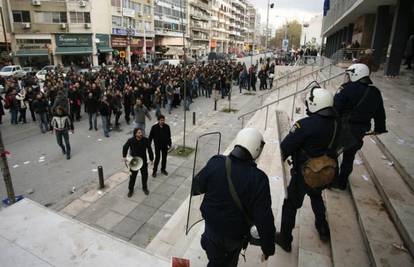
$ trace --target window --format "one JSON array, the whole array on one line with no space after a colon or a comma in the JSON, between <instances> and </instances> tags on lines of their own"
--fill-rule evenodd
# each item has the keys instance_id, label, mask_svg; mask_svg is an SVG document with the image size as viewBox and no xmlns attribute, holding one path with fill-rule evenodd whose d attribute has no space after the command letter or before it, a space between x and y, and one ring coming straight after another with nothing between
<instances>
[{"instance_id":1,"label":"window","mask_svg":"<svg viewBox=\"0 0 414 267\"><path fill-rule=\"evenodd\" d=\"M141 13L141 4L133 2L129 3L131 4L131 9L134 9L136 13Z\"/></svg>"},{"instance_id":2,"label":"window","mask_svg":"<svg viewBox=\"0 0 414 267\"><path fill-rule=\"evenodd\" d=\"M146 15L151 15L152 11L152 10L151 6L147 5L144 5L143 8L143 14Z\"/></svg>"},{"instance_id":3,"label":"window","mask_svg":"<svg viewBox=\"0 0 414 267\"><path fill-rule=\"evenodd\" d=\"M115 7L121 7L121 0L111 0L111 5Z\"/></svg>"},{"instance_id":4,"label":"window","mask_svg":"<svg viewBox=\"0 0 414 267\"><path fill-rule=\"evenodd\" d=\"M13 21L16 22L22 22L26 23L27 22L31 22L30 17L30 12L28 11L12 11L13 15Z\"/></svg>"},{"instance_id":5,"label":"window","mask_svg":"<svg viewBox=\"0 0 414 267\"><path fill-rule=\"evenodd\" d=\"M123 22L123 27L126 28L130 27L134 28L135 26L135 19L130 18L126 17L124 17Z\"/></svg>"},{"instance_id":6,"label":"window","mask_svg":"<svg viewBox=\"0 0 414 267\"><path fill-rule=\"evenodd\" d=\"M73 23L90 23L90 13L88 12L70 12L70 22Z\"/></svg>"},{"instance_id":7,"label":"window","mask_svg":"<svg viewBox=\"0 0 414 267\"><path fill-rule=\"evenodd\" d=\"M118 16L112 16L112 27L116 28L121 27L122 27L122 17Z\"/></svg>"},{"instance_id":8,"label":"window","mask_svg":"<svg viewBox=\"0 0 414 267\"><path fill-rule=\"evenodd\" d=\"M66 12L36 12L35 15L36 21L40 23L67 23L67 16Z\"/></svg>"},{"instance_id":9,"label":"window","mask_svg":"<svg viewBox=\"0 0 414 267\"><path fill-rule=\"evenodd\" d=\"M145 30L148 31L152 31L152 23L150 22L145 22Z\"/></svg>"}]
</instances>

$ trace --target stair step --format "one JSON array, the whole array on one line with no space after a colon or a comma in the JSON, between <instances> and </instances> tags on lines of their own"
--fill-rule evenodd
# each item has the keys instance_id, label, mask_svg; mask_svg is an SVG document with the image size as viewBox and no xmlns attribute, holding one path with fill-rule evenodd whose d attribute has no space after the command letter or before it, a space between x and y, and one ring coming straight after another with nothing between
<instances>
[{"instance_id":1,"label":"stair step","mask_svg":"<svg viewBox=\"0 0 414 267\"><path fill-rule=\"evenodd\" d=\"M349 178L351 194L357 211L357 214L364 240L373 266L413 266L414 262L408 252L399 248L403 242L399 234L389 216L385 208L381 197L377 191L368 171L364 165L354 165L354 169ZM355 159L360 160L359 155Z\"/></svg>"},{"instance_id":2,"label":"stair step","mask_svg":"<svg viewBox=\"0 0 414 267\"><path fill-rule=\"evenodd\" d=\"M334 267L361 266L370 266L370 261L367 249L363 239L361 229L358 222L357 212L348 191L340 191L324 190L326 202L327 218L330 226L331 234L331 243L332 259Z\"/></svg>"},{"instance_id":3,"label":"stair step","mask_svg":"<svg viewBox=\"0 0 414 267\"><path fill-rule=\"evenodd\" d=\"M414 202L414 195L403 179L394 167L392 162L385 157L374 139L370 137L365 137L361 155L363 159L367 164L367 168L377 188L379 193L382 197L389 213L407 248L410 252L414 256L414 207L412 206Z\"/></svg>"},{"instance_id":4,"label":"stair step","mask_svg":"<svg viewBox=\"0 0 414 267\"><path fill-rule=\"evenodd\" d=\"M311 206L310 199L307 195L305 197L302 208L299 210L297 218L298 218L297 223L300 224L299 229L299 254L298 267L315 266L328 267L332 266L331 256L331 252L329 242L327 243L320 241L319 236L314 224L315 220L313 212Z\"/></svg>"}]
</instances>

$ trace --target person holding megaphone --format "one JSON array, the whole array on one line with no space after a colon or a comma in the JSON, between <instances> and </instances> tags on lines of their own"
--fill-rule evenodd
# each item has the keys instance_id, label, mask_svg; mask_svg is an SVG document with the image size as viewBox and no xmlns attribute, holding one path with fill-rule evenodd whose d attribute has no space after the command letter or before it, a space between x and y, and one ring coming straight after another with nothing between
<instances>
[{"instance_id":1,"label":"person holding megaphone","mask_svg":"<svg viewBox=\"0 0 414 267\"><path fill-rule=\"evenodd\" d=\"M142 128L134 129L133 134L134 136L131 138L124 144L122 152L124 161L128 166L127 154L129 149L130 154L136 162L136 157L142 158L142 167L139 169L132 168L130 164L130 178L128 187L129 191L127 196L130 197L133 195L136 178L139 170L141 171L142 187L143 192L147 195L149 194L147 183L148 177L147 150L148 152L149 158L152 164L154 157L153 152L148 138L144 137Z\"/></svg>"}]
</instances>

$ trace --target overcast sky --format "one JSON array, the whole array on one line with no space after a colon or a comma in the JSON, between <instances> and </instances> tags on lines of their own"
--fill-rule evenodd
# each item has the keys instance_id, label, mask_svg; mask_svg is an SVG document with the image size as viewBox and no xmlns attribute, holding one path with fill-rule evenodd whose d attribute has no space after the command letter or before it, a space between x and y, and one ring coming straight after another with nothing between
<instances>
[{"instance_id":1,"label":"overcast sky","mask_svg":"<svg viewBox=\"0 0 414 267\"><path fill-rule=\"evenodd\" d=\"M324 0L271 0L270 3L275 3L274 8L269 10L269 24L276 28L281 26L286 20L290 21L296 19L300 22L304 22L310 19L310 18L323 12L323 4ZM251 3L257 7L261 16L261 22L265 25L266 21L267 11L266 7L267 7L268 0L250 0Z\"/></svg>"}]
</instances>

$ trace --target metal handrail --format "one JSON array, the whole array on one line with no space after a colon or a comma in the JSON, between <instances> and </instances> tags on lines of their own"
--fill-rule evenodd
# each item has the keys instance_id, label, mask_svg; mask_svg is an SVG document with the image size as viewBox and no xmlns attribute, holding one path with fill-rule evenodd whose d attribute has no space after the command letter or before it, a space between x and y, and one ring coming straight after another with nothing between
<instances>
[{"instance_id":1,"label":"metal handrail","mask_svg":"<svg viewBox=\"0 0 414 267\"><path fill-rule=\"evenodd\" d=\"M243 114L238 117L238 120L242 119L242 129L244 126L244 117L251 114L263 109L266 108L267 110L266 114L265 129L266 131L267 125L268 108L273 105L291 97L304 92L310 88L304 88L304 89L297 91L297 90L293 93L278 99L267 104L262 106ZM346 72L342 72L334 75L333 76L323 80L318 83L320 84L324 84L324 85L329 81L334 79L344 74ZM297 78L300 79L304 77L309 75L311 73L305 75L302 77ZM319 69L314 71L315 72L319 71Z\"/></svg>"},{"instance_id":2,"label":"metal handrail","mask_svg":"<svg viewBox=\"0 0 414 267\"><path fill-rule=\"evenodd\" d=\"M329 76L331 75L331 71L333 64L331 63L329 64L324 66L318 69L314 70L302 76L299 73L299 77L290 81L288 79L286 83L279 86L278 87L276 82L276 88L270 90L258 96L258 97L262 98L261 99L260 103L263 104L263 100L264 96L265 96L275 91L275 90L279 90L280 92L280 88L290 84L300 79L318 72L323 70L329 67Z\"/></svg>"},{"instance_id":3,"label":"metal handrail","mask_svg":"<svg viewBox=\"0 0 414 267\"><path fill-rule=\"evenodd\" d=\"M281 79L285 78L290 75L295 73L303 69L307 66L311 66L315 64L316 62L317 64L317 61L313 61L315 62L305 64L301 67L291 71L289 71L285 74L283 74L283 75L273 79L275 80L273 81L277 81ZM311 56L307 56L305 57L310 57L311 59Z\"/></svg>"}]
</instances>

